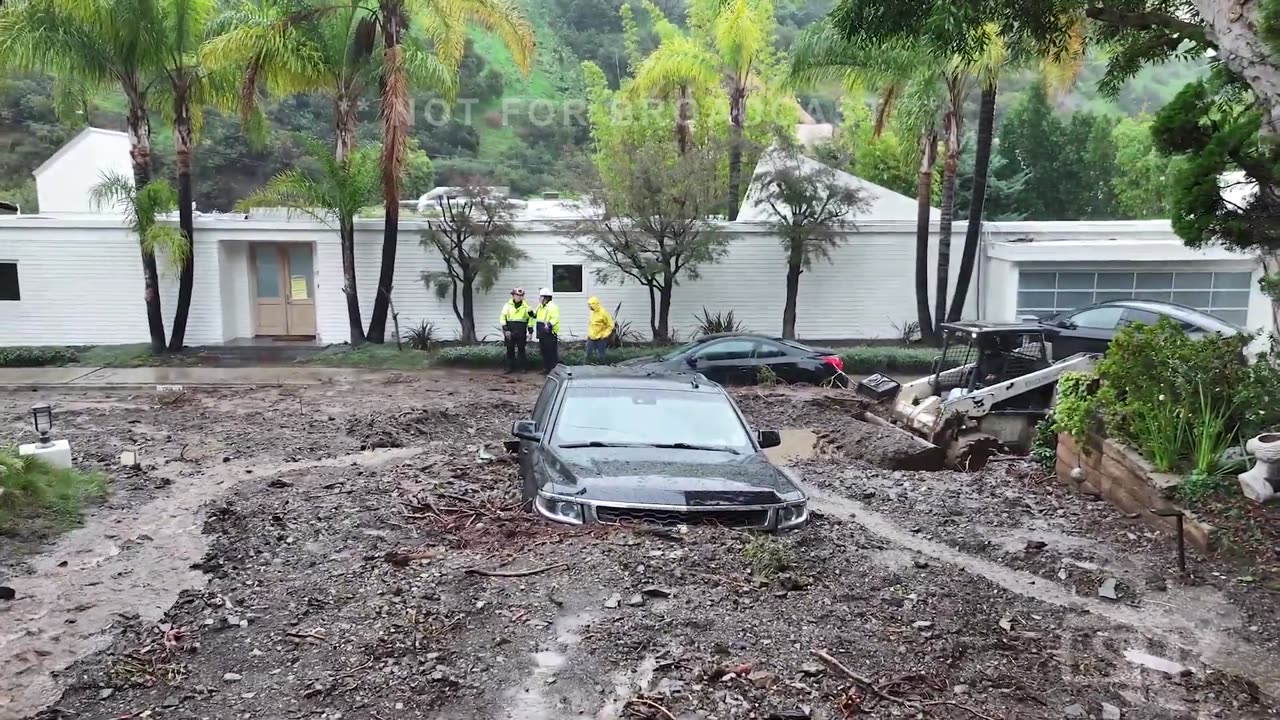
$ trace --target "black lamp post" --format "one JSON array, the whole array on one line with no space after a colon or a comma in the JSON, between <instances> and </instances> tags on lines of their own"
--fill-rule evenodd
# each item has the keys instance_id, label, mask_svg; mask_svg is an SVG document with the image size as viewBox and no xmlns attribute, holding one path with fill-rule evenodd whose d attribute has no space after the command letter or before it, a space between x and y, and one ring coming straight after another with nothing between
<instances>
[{"instance_id":1,"label":"black lamp post","mask_svg":"<svg viewBox=\"0 0 1280 720\"><path fill-rule=\"evenodd\" d=\"M41 402L36 404L31 407L31 411L34 427L39 436L41 445L46 446L50 444L50 434L53 424L53 414L50 404Z\"/></svg>"}]
</instances>

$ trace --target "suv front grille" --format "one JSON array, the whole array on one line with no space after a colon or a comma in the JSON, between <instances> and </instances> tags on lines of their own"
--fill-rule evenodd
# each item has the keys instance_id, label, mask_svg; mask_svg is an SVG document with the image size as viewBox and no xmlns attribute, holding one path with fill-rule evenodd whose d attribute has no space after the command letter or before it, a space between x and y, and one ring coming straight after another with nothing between
<instances>
[{"instance_id":1,"label":"suv front grille","mask_svg":"<svg viewBox=\"0 0 1280 720\"><path fill-rule=\"evenodd\" d=\"M769 518L769 510L713 510L690 512L600 506L596 506L595 510L597 522L612 524L632 524L666 526L689 524L712 524L736 528L767 527Z\"/></svg>"}]
</instances>

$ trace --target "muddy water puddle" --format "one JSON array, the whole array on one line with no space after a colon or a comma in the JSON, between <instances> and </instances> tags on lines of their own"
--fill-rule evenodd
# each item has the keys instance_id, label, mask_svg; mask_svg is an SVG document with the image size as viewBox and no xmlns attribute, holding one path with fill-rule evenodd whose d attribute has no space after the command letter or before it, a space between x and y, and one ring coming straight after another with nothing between
<instances>
[{"instance_id":1,"label":"muddy water puddle","mask_svg":"<svg viewBox=\"0 0 1280 720\"><path fill-rule=\"evenodd\" d=\"M61 690L53 676L78 660L109 645L113 637L106 631L124 619L136 617L145 623L158 621L184 590L204 587L206 576L192 568L207 552L208 540L202 533L205 506L230 492L250 469L256 479L298 469L356 464L374 466L404 459L416 454L416 450L370 451L321 461L276 464L226 463L201 471L184 462L169 463L153 474L171 482L164 493L140 508L99 512L83 527L65 536L48 550L31 559L32 573L7 580L16 592L16 599L0 607L0 720L13 720L29 716L58 700Z\"/></svg>"},{"instance_id":2,"label":"muddy water puddle","mask_svg":"<svg viewBox=\"0 0 1280 720\"><path fill-rule=\"evenodd\" d=\"M834 453L825 440L811 429L799 428L784 428L779 431L781 442L778 446L766 449L765 454L773 462L777 464L786 465L801 461L830 456Z\"/></svg>"}]
</instances>

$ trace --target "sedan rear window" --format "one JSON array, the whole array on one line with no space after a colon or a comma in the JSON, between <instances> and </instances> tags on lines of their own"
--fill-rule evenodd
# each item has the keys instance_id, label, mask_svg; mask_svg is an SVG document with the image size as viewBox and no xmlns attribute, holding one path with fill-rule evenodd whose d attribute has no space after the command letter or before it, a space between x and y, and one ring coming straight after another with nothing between
<instances>
[{"instance_id":1,"label":"sedan rear window","mask_svg":"<svg viewBox=\"0 0 1280 720\"><path fill-rule=\"evenodd\" d=\"M727 398L718 394L678 390L607 388L571 388L566 392L554 433L554 443L560 445L593 442L655 444L683 443L731 448L750 453L752 448L748 432Z\"/></svg>"}]
</instances>

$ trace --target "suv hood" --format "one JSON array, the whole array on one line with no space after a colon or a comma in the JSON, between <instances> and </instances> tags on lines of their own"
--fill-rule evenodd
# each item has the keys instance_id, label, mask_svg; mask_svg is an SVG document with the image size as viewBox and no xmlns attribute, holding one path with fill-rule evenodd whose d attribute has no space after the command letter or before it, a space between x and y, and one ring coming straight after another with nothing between
<instances>
[{"instance_id":1,"label":"suv hood","mask_svg":"<svg viewBox=\"0 0 1280 720\"><path fill-rule=\"evenodd\" d=\"M700 507L774 504L800 500L804 497L789 472L771 464L760 454L745 456L720 455L703 451L632 448L574 449L558 450L558 480L543 487L549 492L604 503L629 503ZM703 456L709 460L699 461L681 459L692 455Z\"/></svg>"}]
</instances>

